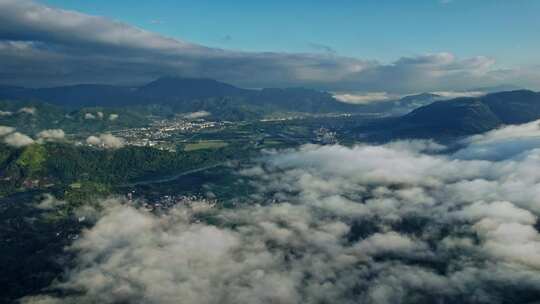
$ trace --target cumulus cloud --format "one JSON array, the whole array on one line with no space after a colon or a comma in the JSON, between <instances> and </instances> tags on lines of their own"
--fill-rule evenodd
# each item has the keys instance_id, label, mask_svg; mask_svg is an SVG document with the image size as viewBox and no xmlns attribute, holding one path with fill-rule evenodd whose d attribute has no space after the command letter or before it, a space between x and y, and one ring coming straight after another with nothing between
<instances>
[{"instance_id":1,"label":"cumulus cloud","mask_svg":"<svg viewBox=\"0 0 540 304\"><path fill-rule=\"evenodd\" d=\"M186 118L189 119L197 119L206 117L211 115L211 113L207 111L198 111L196 112L189 113L183 116Z\"/></svg>"},{"instance_id":2,"label":"cumulus cloud","mask_svg":"<svg viewBox=\"0 0 540 304\"><path fill-rule=\"evenodd\" d=\"M94 114L90 113L85 113L84 118L88 120L92 120L96 119L96 116Z\"/></svg>"},{"instance_id":3,"label":"cumulus cloud","mask_svg":"<svg viewBox=\"0 0 540 304\"><path fill-rule=\"evenodd\" d=\"M115 113L109 115L109 119L110 121L114 121L118 119L119 117L119 115L117 114L113 114Z\"/></svg>"},{"instance_id":4,"label":"cumulus cloud","mask_svg":"<svg viewBox=\"0 0 540 304\"><path fill-rule=\"evenodd\" d=\"M86 140L87 144L104 148L111 149L115 149L122 148L125 144L124 140L111 134L105 133L107 134L102 134L98 136L89 136Z\"/></svg>"},{"instance_id":5,"label":"cumulus cloud","mask_svg":"<svg viewBox=\"0 0 540 304\"><path fill-rule=\"evenodd\" d=\"M8 135L3 139L4 143L17 148L23 147L31 144L34 143L34 140L28 136L22 133L18 132L15 132Z\"/></svg>"},{"instance_id":6,"label":"cumulus cloud","mask_svg":"<svg viewBox=\"0 0 540 304\"><path fill-rule=\"evenodd\" d=\"M325 46L313 45L326 52L315 54L306 53L244 52L212 48L166 37L109 19L49 7L27 0L2 0L0 4L0 57L3 71L0 81L7 84L40 86L87 82L131 84L145 82L166 75L213 78L246 87L265 87L306 86L333 91L362 91L400 93L411 93L423 91L445 91L469 89L471 85L478 86L488 86L516 80L523 86L536 85L540 76L537 68L504 70L497 69L493 59L481 56L469 58L457 58L449 53L422 54L398 59L390 63L383 63L373 60L338 56Z\"/></svg>"},{"instance_id":7,"label":"cumulus cloud","mask_svg":"<svg viewBox=\"0 0 540 304\"><path fill-rule=\"evenodd\" d=\"M23 113L33 115L35 115L37 111L36 108L32 107L23 107L18 110L19 113Z\"/></svg>"},{"instance_id":8,"label":"cumulus cloud","mask_svg":"<svg viewBox=\"0 0 540 304\"><path fill-rule=\"evenodd\" d=\"M86 140L86 143L91 145L98 146L101 144L101 141L99 137L95 136L91 135L93 136L89 136Z\"/></svg>"},{"instance_id":9,"label":"cumulus cloud","mask_svg":"<svg viewBox=\"0 0 540 304\"><path fill-rule=\"evenodd\" d=\"M14 132L15 130L15 128L6 126L0 126L0 136L4 136Z\"/></svg>"},{"instance_id":10,"label":"cumulus cloud","mask_svg":"<svg viewBox=\"0 0 540 304\"><path fill-rule=\"evenodd\" d=\"M41 131L37 134L37 138L42 140L49 141L56 141L61 140L65 138L65 132L61 129L49 129Z\"/></svg>"},{"instance_id":11,"label":"cumulus cloud","mask_svg":"<svg viewBox=\"0 0 540 304\"><path fill-rule=\"evenodd\" d=\"M448 154L426 153L441 148L431 143L403 142L379 146L368 145L352 147L307 145L295 150L271 151L251 167L239 172L239 177L253 185L255 193L237 208L195 208L182 204L158 214L150 213L132 204L116 200L102 201L94 226L84 232L68 249L76 255L75 263L53 287L68 291L64 299L46 295L24 299L23 303L90 302L110 303L127 302L164 303L384 303L524 303L535 301L540 293L540 235L537 229L540 188L540 146L523 151L521 158L463 160ZM499 130L483 136L508 138L510 131ZM524 135L514 131L512 137Z\"/></svg>"},{"instance_id":12,"label":"cumulus cloud","mask_svg":"<svg viewBox=\"0 0 540 304\"><path fill-rule=\"evenodd\" d=\"M47 210L51 210L57 208L66 204L66 202L57 199L53 196L50 194L46 194L42 201L36 206L38 209Z\"/></svg>"}]
</instances>

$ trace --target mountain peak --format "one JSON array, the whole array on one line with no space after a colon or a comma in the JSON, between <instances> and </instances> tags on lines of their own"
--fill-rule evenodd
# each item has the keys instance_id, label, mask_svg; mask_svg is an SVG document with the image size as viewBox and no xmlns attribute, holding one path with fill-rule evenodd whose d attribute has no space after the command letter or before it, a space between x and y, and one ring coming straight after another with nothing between
<instances>
[{"instance_id":1,"label":"mountain peak","mask_svg":"<svg viewBox=\"0 0 540 304\"><path fill-rule=\"evenodd\" d=\"M245 90L226 83L220 82L216 80L207 78L187 78L167 76L166 77L162 77L139 88L139 92L144 95L150 96L165 97L173 96L179 99L205 98L214 97L235 96L243 93Z\"/></svg>"}]
</instances>

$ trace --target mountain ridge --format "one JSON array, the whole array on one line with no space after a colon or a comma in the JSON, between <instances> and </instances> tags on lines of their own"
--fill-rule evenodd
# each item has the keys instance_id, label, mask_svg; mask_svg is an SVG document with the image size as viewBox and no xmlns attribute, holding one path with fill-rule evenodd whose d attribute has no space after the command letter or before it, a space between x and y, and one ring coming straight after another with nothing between
<instances>
[{"instance_id":1,"label":"mountain ridge","mask_svg":"<svg viewBox=\"0 0 540 304\"><path fill-rule=\"evenodd\" d=\"M478 97L463 97L447 100L436 101L428 105L420 107L403 116L391 118L380 122L376 122L368 127L374 140L389 138L441 138L463 136L485 132L505 125L526 123L540 118L540 93L529 90L516 90L505 92L492 93ZM381 130L376 133L372 130Z\"/></svg>"}]
</instances>

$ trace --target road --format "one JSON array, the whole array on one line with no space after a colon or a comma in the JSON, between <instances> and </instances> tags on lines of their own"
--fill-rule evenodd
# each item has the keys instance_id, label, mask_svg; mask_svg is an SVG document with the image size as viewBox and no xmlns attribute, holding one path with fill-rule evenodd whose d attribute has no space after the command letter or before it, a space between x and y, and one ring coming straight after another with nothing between
<instances>
[{"instance_id":1,"label":"road","mask_svg":"<svg viewBox=\"0 0 540 304\"><path fill-rule=\"evenodd\" d=\"M147 179L131 183L124 184L119 186L120 187L132 187L136 186L154 184L167 182L172 181L179 178L180 177L192 174L199 172L206 171L206 170L222 166L226 164L225 162L215 164L211 165L190 170L184 171L180 173L170 176Z\"/></svg>"}]
</instances>

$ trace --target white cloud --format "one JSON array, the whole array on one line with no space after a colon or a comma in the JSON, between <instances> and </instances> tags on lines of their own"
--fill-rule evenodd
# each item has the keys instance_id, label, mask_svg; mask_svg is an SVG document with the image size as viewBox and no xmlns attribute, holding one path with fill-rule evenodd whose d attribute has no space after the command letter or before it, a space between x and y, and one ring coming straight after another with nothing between
<instances>
[{"instance_id":1,"label":"white cloud","mask_svg":"<svg viewBox=\"0 0 540 304\"><path fill-rule=\"evenodd\" d=\"M3 136L7 135L14 132L15 130L15 128L6 126L0 126L0 137Z\"/></svg>"},{"instance_id":2,"label":"white cloud","mask_svg":"<svg viewBox=\"0 0 540 304\"><path fill-rule=\"evenodd\" d=\"M194 112L186 114L184 117L188 119L197 119L206 117L211 115L211 113L207 111L196 111L198 112Z\"/></svg>"},{"instance_id":3,"label":"white cloud","mask_svg":"<svg viewBox=\"0 0 540 304\"><path fill-rule=\"evenodd\" d=\"M31 144L34 143L34 140L28 136L24 134L17 132L15 132L8 135L3 139L5 143L11 146L18 148L26 146Z\"/></svg>"},{"instance_id":4,"label":"white cloud","mask_svg":"<svg viewBox=\"0 0 540 304\"><path fill-rule=\"evenodd\" d=\"M455 157L465 159L490 159L495 160L518 156L522 153L536 147L540 147L540 120L520 125L514 125L504 126L498 129L493 130L483 134L472 136L463 140L464 147L455 153Z\"/></svg>"},{"instance_id":5,"label":"white cloud","mask_svg":"<svg viewBox=\"0 0 540 304\"><path fill-rule=\"evenodd\" d=\"M33 115L35 115L37 111L36 108L32 107L23 107L18 110L18 113L23 113Z\"/></svg>"},{"instance_id":6,"label":"white cloud","mask_svg":"<svg viewBox=\"0 0 540 304\"><path fill-rule=\"evenodd\" d=\"M383 233L385 234L376 233L356 244L354 250L367 255L389 254L389 253L402 256L411 254L417 251L427 251L427 245L421 242L416 242L410 238L399 234L395 232Z\"/></svg>"},{"instance_id":7,"label":"white cloud","mask_svg":"<svg viewBox=\"0 0 540 304\"><path fill-rule=\"evenodd\" d=\"M90 113L85 113L84 118L88 120L92 120L96 119L96 116L94 114Z\"/></svg>"},{"instance_id":8,"label":"white cloud","mask_svg":"<svg viewBox=\"0 0 540 304\"><path fill-rule=\"evenodd\" d=\"M92 145L97 146L101 145L101 141L99 137L95 136L91 135L93 136L89 136L86 140L87 144L88 144Z\"/></svg>"},{"instance_id":9,"label":"white cloud","mask_svg":"<svg viewBox=\"0 0 540 304\"><path fill-rule=\"evenodd\" d=\"M470 143L490 143L502 141L506 140L528 138L536 138L540 136L540 120L536 120L529 123L518 125L512 125L506 126L487 132L483 134L477 135L470 137L467 141Z\"/></svg>"},{"instance_id":10,"label":"white cloud","mask_svg":"<svg viewBox=\"0 0 540 304\"><path fill-rule=\"evenodd\" d=\"M432 93L448 99L462 97L478 97L482 96L486 94L486 92L480 91L435 91L437 92L432 92Z\"/></svg>"},{"instance_id":11,"label":"white cloud","mask_svg":"<svg viewBox=\"0 0 540 304\"><path fill-rule=\"evenodd\" d=\"M400 303L465 302L498 303L510 294L512 302L524 302L540 292L540 235L535 227L540 213L538 199L540 192L540 145L523 151L521 158L462 160L450 155L425 153L442 148L426 142L400 142L381 146L305 146L300 149L270 152L252 168L242 171L238 177L255 188L253 197L237 208L191 208L189 204L182 204L160 214L154 214L116 200L107 200L95 211L97 222L69 248L76 255L75 266L67 270L65 278L52 287L79 292L66 294L68 298L57 301L113 303L143 301L150 303L330 303ZM508 130L485 134L485 138L520 137L529 132L525 125L508 135ZM24 303L56 300L51 296L25 299Z\"/></svg>"},{"instance_id":12,"label":"white cloud","mask_svg":"<svg viewBox=\"0 0 540 304\"><path fill-rule=\"evenodd\" d=\"M109 119L110 121L114 121L118 119L119 117L119 115L117 114L113 114L115 113L109 115Z\"/></svg>"},{"instance_id":13,"label":"white cloud","mask_svg":"<svg viewBox=\"0 0 540 304\"><path fill-rule=\"evenodd\" d=\"M366 93L349 93L333 94L334 98L343 102L354 104L366 104L381 101L386 101L396 97L392 96L385 92L368 92Z\"/></svg>"},{"instance_id":14,"label":"white cloud","mask_svg":"<svg viewBox=\"0 0 540 304\"><path fill-rule=\"evenodd\" d=\"M37 135L38 139L40 139L50 141L54 141L61 140L65 138L65 132L61 129L47 129L49 130L44 130L38 133Z\"/></svg>"},{"instance_id":15,"label":"white cloud","mask_svg":"<svg viewBox=\"0 0 540 304\"><path fill-rule=\"evenodd\" d=\"M50 194L46 194L44 198L36 207L39 209L47 210L51 210L61 206L64 206L67 202L59 200L58 200L53 196Z\"/></svg>"},{"instance_id":16,"label":"white cloud","mask_svg":"<svg viewBox=\"0 0 540 304\"><path fill-rule=\"evenodd\" d=\"M4 38L0 43L0 58L3 63L4 83L35 86L90 82L131 84L135 82L146 82L164 75L213 78L246 87L308 86L331 91L346 91L386 92L397 94L431 91L455 91L510 82L525 86L537 86L540 75L536 67L502 70L497 67L494 60L484 56L458 58L448 52L402 57L388 64L373 60L340 56L333 54L304 54L265 52L259 53L217 49L166 37L106 18L47 7L27 0L5 0L0 2L0 28Z\"/></svg>"},{"instance_id":17,"label":"white cloud","mask_svg":"<svg viewBox=\"0 0 540 304\"><path fill-rule=\"evenodd\" d=\"M116 149L121 148L125 145L125 143L123 139L107 133L108 134L102 134L98 136L89 136L86 140L87 144L104 148L112 149Z\"/></svg>"}]
</instances>

